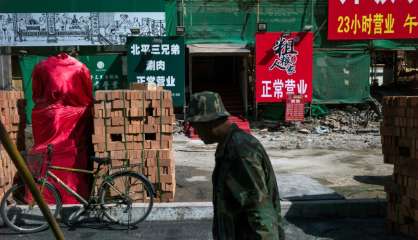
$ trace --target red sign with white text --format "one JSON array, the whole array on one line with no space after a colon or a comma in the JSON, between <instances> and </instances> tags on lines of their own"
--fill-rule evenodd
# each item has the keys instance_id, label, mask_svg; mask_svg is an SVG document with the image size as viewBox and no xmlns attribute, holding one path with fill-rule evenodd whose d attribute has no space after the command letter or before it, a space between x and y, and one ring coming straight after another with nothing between
<instances>
[{"instance_id":1,"label":"red sign with white text","mask_svg":"<svg viewBox=\"0 0 418 240\"><path fill-rule=\"evenodd\" d=\"M328 0L328 39L333 40L388 39L409 39L418 38L418 0Z\"/></svg>"},{"instance_id":2,"label":"red sign with white text","mask_svg":"<svg viewBox=\"0 0 418 240\"><path fill-rule=\"evenodd\" d=\"M300 121L304 121L304 104L302 96L298 95L290 95L287 100L286 104L285 119L286 122Z\"/></svg>"},{"instance_id":3,"label":"red sign with white text","mask_svg":"<svg viewBox=\"0 0 418 240\"><path fill-rule=\"evenodd\" d=\"M266 33L256 33L256 102L282 102L286 100L288 95L302 95L304 102L311 102L312 98L312 76L313 54L313 35L309 32L293 33L270 32Z\"/></svg>"}]
</instances>

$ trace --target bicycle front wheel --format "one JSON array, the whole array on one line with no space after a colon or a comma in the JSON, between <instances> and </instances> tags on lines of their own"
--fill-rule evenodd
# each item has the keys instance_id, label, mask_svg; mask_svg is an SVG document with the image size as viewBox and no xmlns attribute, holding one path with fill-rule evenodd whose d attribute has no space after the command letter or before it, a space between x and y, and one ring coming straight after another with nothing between
<instances>
[{"instance_id":1,"label":"bicycle front wheel","mask_svg":"<svg viewBox=\"0 0 418 240\"><path fill-rule=\"evenodd\" d=\"M150 182L142 175L132 172L121 172L113 175L103 183L99 191L99 198L103 208L105 216L113 222L123 225L135 225L144 220L149 214L153 205L153 191Z\"/></svg>"},{"instance_id":2,"label":"bicycle front wheel","mask_svg":"<svg viewBox=\"0 0 418 240\"><path fill-rule=\"evenodd\" d=\"M48 224L32 195L26 188L24 184L15 184L5 193L0 206L1 215L5 224L14 230L21 233L32 233L44 230L48 228ZM61 198L55 187L47 182L44 184L37 183L36 185L43 195L48 197L48 205L54 217L57 218L62 205Z\"/></svg>"}]
</instances>

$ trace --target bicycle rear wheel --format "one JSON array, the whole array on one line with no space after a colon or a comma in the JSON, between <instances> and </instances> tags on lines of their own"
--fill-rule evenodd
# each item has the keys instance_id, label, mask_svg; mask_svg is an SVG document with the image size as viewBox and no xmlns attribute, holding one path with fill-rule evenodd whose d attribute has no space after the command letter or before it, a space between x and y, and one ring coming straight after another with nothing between
<instances>
[{"instance_id":1,"label":"bicycle rear wheel","mask_svg":"<svg viewBox=\"0 0 418 240\"><path fill-rule=\"evenodd\" d=\"M1 215L5 224L14 230L21 233L32 233L44 230L48 228L48 224L32 195L28 190L25 190L25 184L16 184L6 192L1 202L0 209ZM54 217L57 218L62 206L61 198L55 187L47 182L43 186L39 183L36 184L38 188L44 196L48 196L48 204Z\"/></svg>"},{"instance_id":2,"label":"bicycle rear wheel","mask_svg":"<svg viewBox=\"0 0 418 240\"><path fill-rule=\"evenodd\" d=\"M149 214L153 205L153 190L150 182L142 175L132 172L121 172L113 175L107 180L104 181L99 191L99 198L104 210L105 216L113 222L123 225L135 225L144 220Z\"/></svg>"}]
</instances>

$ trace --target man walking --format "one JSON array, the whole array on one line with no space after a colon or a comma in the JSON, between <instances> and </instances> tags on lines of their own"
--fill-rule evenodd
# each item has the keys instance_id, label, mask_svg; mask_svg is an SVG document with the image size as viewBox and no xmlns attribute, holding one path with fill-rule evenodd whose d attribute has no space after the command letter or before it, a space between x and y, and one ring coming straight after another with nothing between
<instances>
[{"instance_id":1,"label":"man walking","mask_svg":"<svg viewBox=\"0 0 418 240\"><path fill-rule=\"evenodd\" d=\"M215 155L215 168L212 176L214 213L213 226L213 236L215 240L230 240L261 239L284 240L284 235L280 212L280 202L276 179L271 163L263 147L257 139L241 130L234 124L230 123L227 119L230 114L226 111L220 97L217 93L207 91L194 94L191 98L187 119L191 124L205 144L218 143Z\"/></svg>"}]
</instances>

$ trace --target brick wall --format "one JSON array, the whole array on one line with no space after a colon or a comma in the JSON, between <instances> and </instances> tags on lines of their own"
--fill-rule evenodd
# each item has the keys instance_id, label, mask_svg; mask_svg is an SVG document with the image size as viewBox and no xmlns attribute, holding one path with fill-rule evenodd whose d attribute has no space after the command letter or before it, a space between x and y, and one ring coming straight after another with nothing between
<instances>
[{"instance_id":1,"label":"brick wall","mask_svg":"<svg viewBox=\"0 0 418 240\"><path fill-rule=\"evenodd\" d=\"M124 167L128 168L143 174L153 183L158 195L156 201L166 202L174 200L175 188L175 173L174 160L172 152L173 126L175 123L171 92L160 89L155 90L126 90L96 91L95 99L96 99L93 110L94 120L94 132L92 140L96 157L111 157L111 169L105 169L102 171L114 171Z\"/></svg>"},{"instance_id":2,"label":"brick wall","mask_svg":"<svg viewBox=\"0 0 418 240\"><path fill-rule=\"evenodd\" d=\"M418 97L408 97L402 96L400 97L385 97L383 104L384 119L381 125L382 148L384 157L384 162L390 164L394 164L394 172L392 176L392 182L385 186L388 201L387 218L387 229L392 233L401 233L409 236L416 237L418 228L418 130Z\"/></svg>"},{"instance_id":3,"label":"brick wall","mask_svg":"<svg viewBox=\"0 0 418 240\"><path fill-rule=\"evenodd\" d=\"M24 130L26 126L25 112L25 103L24 99L23 92L19 91L0 91L0 119L7 131L11 140L15 143L20 151L25 150L25 139ZM13 183L13 179L15 176L17 171L14 165L6 151L4 149L2 144L0 144L0 200L6 191L11 187Z\"/></svg>"}]
</instances>

